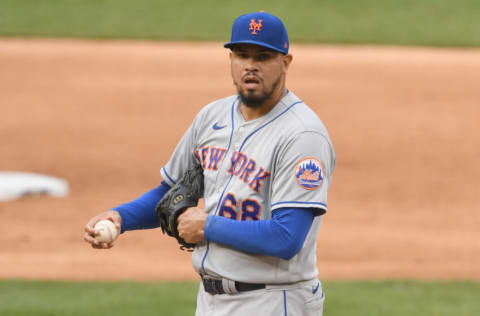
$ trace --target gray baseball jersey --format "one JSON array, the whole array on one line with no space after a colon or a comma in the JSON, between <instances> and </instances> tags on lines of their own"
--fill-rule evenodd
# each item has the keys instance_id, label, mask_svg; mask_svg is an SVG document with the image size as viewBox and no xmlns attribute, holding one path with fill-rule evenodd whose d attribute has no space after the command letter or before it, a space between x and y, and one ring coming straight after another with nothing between
<instances>
[{"instance_id":1,"label":"gray baseball jersey","mask_svg":"<svg viewBox=\"0 0 480 316\"><path fill-rule=\"evenodd\" d=\"M205 211L209 214L240 220L259 220L270 219L274 210L283 207L315 207L321 213L327 210L327 192L335 165L335 153L326 129L316 114L290 91L268 114L246 122L241 114L238 96L232 96L213 102L202 109L177 146L170 160L161 170L162 177L171 187L193 164L201 164L204 170L204 195ZM316 258L316 240L322 216L316 216L301 251L290 260L284 260L276 257L247 253L222 244L206 241L197 245L192 256L193 266L198 273L250 283L280 284L309 280L317 277Z\"/></svg>"}]
</instances>

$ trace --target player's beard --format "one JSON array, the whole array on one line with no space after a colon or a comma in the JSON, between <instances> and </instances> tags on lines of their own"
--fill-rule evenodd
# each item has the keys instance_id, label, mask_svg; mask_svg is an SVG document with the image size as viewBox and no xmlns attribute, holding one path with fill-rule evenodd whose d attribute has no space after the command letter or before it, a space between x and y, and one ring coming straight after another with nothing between
<instances>
[{"instance_id":1,"label":"player's beard","mask_svg":"<svg viewBox=\"0 0 480 316\"><path fill-rule=\"evenodd\" d=\"M240 100L244 105L250 108L259 108L271 97L273 93L277 88L281 81L281 76L279 76L275 82L273 84L269 92L266 87L264 88L262 93L259 95L255 95L254 92L248 92L247 90L247 94L243 93L237 85L237 89Z\"/></svg>"}]
</instances>

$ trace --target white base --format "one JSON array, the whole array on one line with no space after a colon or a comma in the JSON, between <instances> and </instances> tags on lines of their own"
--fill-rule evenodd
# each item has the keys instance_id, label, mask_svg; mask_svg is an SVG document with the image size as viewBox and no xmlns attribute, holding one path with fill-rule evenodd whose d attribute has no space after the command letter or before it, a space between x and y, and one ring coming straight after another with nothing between
<instances>
[{"instance_id":1,"label":"white base","mask_svg":"<svg viewBox=\"0 0 480 316\"><path fill-rule=\"evenodd\" d=\"M5 201L14 200L26 195L40 195L44 194L59 197L63 197L68 195L69 189L68 183L65 180L49 176L38 174L22 172L0 171L0 201Z\"/></svg>"}]
</instances>

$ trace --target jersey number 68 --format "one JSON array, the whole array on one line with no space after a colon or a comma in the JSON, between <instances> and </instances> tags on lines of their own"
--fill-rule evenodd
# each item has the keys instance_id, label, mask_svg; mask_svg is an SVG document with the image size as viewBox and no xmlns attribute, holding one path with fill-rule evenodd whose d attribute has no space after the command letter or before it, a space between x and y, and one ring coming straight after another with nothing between
<instances>
[{"instance_id":1,"label":"jersey number 68","mask_svg":"<svg viewBox=\"0 0 480 316\"><path fill-rule=\"evenodd\" d=\"M239 219L238 203L236 198L233 193L228 193L223 200L219 210L218 215L235 220ZM261 205L257 201L250 199L246 199L241 202L240 209L241 215L240 220L244 221L247 220L259 220L261 213Z\"/></svg>"}]
</instances>

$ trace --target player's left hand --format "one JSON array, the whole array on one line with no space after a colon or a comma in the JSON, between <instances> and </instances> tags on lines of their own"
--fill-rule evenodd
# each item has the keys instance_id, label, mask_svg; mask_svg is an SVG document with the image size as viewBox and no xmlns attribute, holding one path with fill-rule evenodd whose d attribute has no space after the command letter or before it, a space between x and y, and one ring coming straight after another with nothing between
<instances>
[{"instance_id":1,"label":"player's left hand","mask_svg":"<svg viewBox=\"0 0 480 316\"><path fill-rule=\"evenodd\" d=\"M180 237L188 243L194 244L204 240L204 230L205 222L208 216L203 209L196 207L189 208L178 217L178 224L177 229Z\"/></svg>"}]
</instances>

